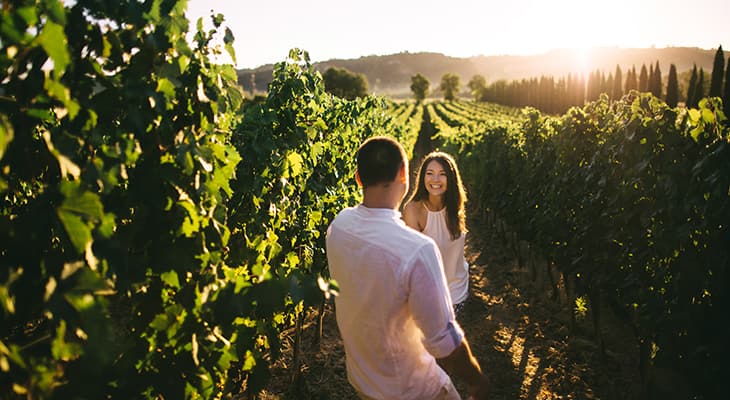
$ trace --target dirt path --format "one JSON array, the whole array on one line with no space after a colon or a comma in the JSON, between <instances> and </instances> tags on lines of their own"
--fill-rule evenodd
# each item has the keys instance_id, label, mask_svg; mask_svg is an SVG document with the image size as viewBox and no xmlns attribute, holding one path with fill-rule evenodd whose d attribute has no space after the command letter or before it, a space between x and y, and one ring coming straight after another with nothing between
<instances>
[{"instance_id":1,"label":"dirt path","mask_svg":"<svg viewBox=\"0 0 730 400\"><path fill-rule=\"evenodd\" d=\"M470 298L460 321L476 355L484 368L492 377L492 399L525 399L534 400L561 399L630 399L639 382L629 372L634 370L631 350L623 353L611 351L608 356L602 357L593 337L589 320L579 321L574 332L569 329L571 308L550 299L549 294L541 289L526 271L518 268L516 260L496 240L469 241L467 254L472 266ZM625 337L626 332L617 330L616 334ZM604 337L614 333L604 332Z\"/></svg>"},{"instance_id":2,"label":"dirt path","mask_svg":"<svg viewBox=\"0 0 730 400\"><path fill-rule=\"evenodd\" d=\"M602 358L592 338L587 320L578 324L576 331L570 333L568 309L544 295L527 275L516 267L516 261L497 241L486 238L469 239L467 245L467 258L471 265L470 296L459 320L482 367L492 378L492 399L516 400L579 399L631 399L638 383L632 349L621 345L622 333L604 332L604 336L613 339L614 350L609 351L609 356ZM314 326L305 327L303 362L299 379L292 385L291 352L285 349L284 356L274 365L272 382L259 399L357 399L355 393L347 381L343 350L332 308L327 306L322 346L319 352L313 344ZM455 379L459 391L465 396L464 385ZM291 345L291 339L285 338L284 345ZM473 225L472 232L481 230Z\"/></svg>"}]
</instances>

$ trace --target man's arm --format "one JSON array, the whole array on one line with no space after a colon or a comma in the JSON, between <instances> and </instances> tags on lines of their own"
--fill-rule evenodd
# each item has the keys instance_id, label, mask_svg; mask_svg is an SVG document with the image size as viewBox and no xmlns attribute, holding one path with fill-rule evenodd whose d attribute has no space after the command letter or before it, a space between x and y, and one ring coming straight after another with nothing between
<instances>
[{"instance_id":1,"label":"man's arm","mask_svg":"<svg viewBox=\"0 0 730 400\"><path fill-rule=\"evenodd\" d=\"M423 247L417 250L414 256L414 263L408 280L409 294L409 306L415 321L424 334L424 345L429 352L434 355L441 367L450 374L464 380L468 384L469 399L486 399L488 382L471 350L461 328L455 319L445 278L441 258L434 243Z\"/></svg>"}]
</instances>

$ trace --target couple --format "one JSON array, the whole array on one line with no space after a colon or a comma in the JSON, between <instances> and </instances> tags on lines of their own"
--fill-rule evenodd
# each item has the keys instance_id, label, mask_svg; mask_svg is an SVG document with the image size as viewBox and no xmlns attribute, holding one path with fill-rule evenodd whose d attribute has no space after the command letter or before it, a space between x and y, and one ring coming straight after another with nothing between
<instances>
[{"instance_id":1,"label":"couple","mask_svg":"<svg viewBox=\"0 0 730 400\"><path fill-rule=\"evenodd\" d=\"M428 213L449 203L449 190L443 191L444 177L436 178L449 166L440 163L440 170L433 162L423 162L419 176L419 186L431 186L418 189L404 211L404 222L398 209L409 187L408 159L401 145L388 137L374 137L364 142L358 150L356 180L363 189L363 200L360 205L341 211L327 230L326 249L331 276L339 283L340 293L336 300L336 317L345 348L348 379L362 399L415 399L422 400L441 399L456 400L461 399L448 374L466 381L469 398L486 399L487 379L482 372L456 319L441 253L435 241L417 230L428 232L431 225ZM457 217L448 231L440 234L461 237L461 256L463 261L463 217L459 216L457 207ZM419 195L419 190L429 189L437 196ZM434 203L442 196L441 204Z\"/></svg>"}]
</instances>

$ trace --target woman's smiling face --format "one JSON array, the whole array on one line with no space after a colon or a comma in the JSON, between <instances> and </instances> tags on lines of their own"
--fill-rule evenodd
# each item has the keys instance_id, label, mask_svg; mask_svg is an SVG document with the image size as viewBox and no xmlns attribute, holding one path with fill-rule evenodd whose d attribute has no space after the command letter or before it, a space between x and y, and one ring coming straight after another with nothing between
<instances>
[{"instance_id":1,"label":"woman's smiling face","mask_svg":"<svg viewBox=\"0 0 730 400\"><path fill-rule=\"evenodd\" d=\"M440 162L436 160L432 160L427 164L424 179L424 184L429 194L435 196L443 195L447 189L447 177L446 172Z\"/></svg>"}]
</instances>

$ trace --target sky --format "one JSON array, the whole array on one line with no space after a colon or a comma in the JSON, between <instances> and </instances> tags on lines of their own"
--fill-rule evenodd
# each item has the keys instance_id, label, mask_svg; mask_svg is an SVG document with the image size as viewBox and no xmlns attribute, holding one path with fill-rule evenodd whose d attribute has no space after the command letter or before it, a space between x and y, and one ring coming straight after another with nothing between
<instances>
[{"instance_id":1,"label":"sky","mask_svg":"<svg viewBox=\"0 0 730 400\"><path fill-rule=\"evenodd\" d=\"M636 48L681 46L715 49L721 44L726 53L730 50L730 0L451 0L443 1L421 0L378 0L358 1L336 0L189 0L187 14L193 23L201 16L207 22L211 9L225 16L225 24L235 35L236 68L252 68L285 60L290 48L307 50L313 62L406 52L435 52L455 57L468 57L482 55L523 55L542 54L554 49L604 47Z\"/></svg>"}]
</instances>

